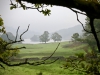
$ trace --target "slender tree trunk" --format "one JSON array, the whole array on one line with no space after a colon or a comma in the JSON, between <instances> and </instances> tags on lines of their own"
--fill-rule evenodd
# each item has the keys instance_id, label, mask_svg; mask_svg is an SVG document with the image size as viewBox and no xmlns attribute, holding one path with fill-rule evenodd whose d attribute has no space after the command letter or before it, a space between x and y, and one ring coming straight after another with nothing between
<instances>
[{"instance_id":1,"label":"slender tree trunk","mask_svg":"<svg viewBox=\"0 0 100 75\"><path fill-rule=\"evenodd\" d=\"M100 43L98 38L97 35L94 25L94 18L90 18L90 23L92 34L93 34L97 44L98 51L100 52Z\"/></svg>"}]
</instances>

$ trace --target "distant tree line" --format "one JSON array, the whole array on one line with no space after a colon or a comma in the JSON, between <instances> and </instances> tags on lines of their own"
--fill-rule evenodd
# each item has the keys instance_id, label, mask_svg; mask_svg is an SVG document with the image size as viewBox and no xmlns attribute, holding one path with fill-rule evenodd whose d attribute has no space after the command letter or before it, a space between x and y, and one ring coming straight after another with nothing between
<instances>
[{"instance_id":1,"label":"distant tree line","mask_svg":"<svg viewBox=\"0 0 100 75\"><path fill-rule=\"evenodd\" d=\"M45 43L49 41L50 40L49 36L49 32L48 31L44 31L44 32L40 37L39 35L40 42L45 42ZM60 41L62 40L62 36L60 35L56 32L51 35L51 39L55 41L53 42Z\"/></svg>"},{"instance_id":2,"label":"distant tree line","mask_svg":"<svg viewBox=\"0 0 100 75\"><path fill-rule=\"evenodd\" d=\"M62 40L62 36L60 35L56 32L51 35L51 37L49 37L49 32L48 31L44 31L44 33L43 34L39 36L40 35L34 35L31 39L32 41L37 42L37 41L47 43L49 41L50 41L51 38L54 42L61 41ZM15 36L10 32L7 32L9 39L8 39L6 34L1 34L0 36L4 41L9 42L11 40L9 40L10 38L13 42L15 40ZM17 40L19 40L18 38ZM21 42L20 41L20 43L21 43Z\"/></svg>"}]
</instances>

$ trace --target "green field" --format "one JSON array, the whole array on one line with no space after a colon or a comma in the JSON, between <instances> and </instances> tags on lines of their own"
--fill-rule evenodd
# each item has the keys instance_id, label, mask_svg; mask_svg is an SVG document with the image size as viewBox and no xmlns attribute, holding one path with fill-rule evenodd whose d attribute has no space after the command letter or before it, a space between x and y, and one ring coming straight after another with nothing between
<instances>
[{"instance_id":1,"label":"green field","mask_svg":"<svg viewBox=\"0 0 100 75\"><path fill-rule=\"evenodd\" d=\"M14 67L9 67L5 66L6 68L5 70L1 69L0 71L0 75L37 75L37 73L42 72L43 74L44 75L80 75L81 73L77 71L70 71L66 69L60 67L65 63L65 61L61 61L59 60L54 63L45 65L34 66L26 65L25 65ZM58 44L59 43L50 43L46 44L15 44L14 47L20 47L24 46L27 48L25 49L21 49L18 55L17 55L20 59L25 58L32 58L36 57L40 58L50 56L52 53L56 48ZM57 50L53 56L62 56L66 57L74 55L76 53L84 52L85 51L80 48L81 47L85 45L82 45L74 47L69 47L63 48L64 45L68 45L70 43L66 42L61 42L61 43Z\"/></svg>"}]
</instances>

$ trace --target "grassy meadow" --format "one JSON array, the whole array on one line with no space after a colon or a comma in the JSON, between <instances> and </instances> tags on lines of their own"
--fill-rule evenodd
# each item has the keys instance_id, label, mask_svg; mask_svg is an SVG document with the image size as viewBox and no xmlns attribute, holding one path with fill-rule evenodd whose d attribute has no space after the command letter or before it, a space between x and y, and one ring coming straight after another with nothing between
<instances>
[{"instance_id":1,"label":"grassy meadow","mask_svg":"<svg viewBox=\"0 0 100 75\"><path fill-rule=\"evenodd\" d=\"M60 67L66 62L64 61L57 60L59 61L57 61L55 63L43 65L36 66L24 65L15 67L11 67L5 66L6 69L5 70L1 69L0 70L0 75L38 75L39 72L42 72L43 74L44 75L81 75L79 74L85 75L78 71L70 71L66 69ZM27 49L22 49L20 50L18 55L17 55L20 59L27 58L32 58L39 57L37 58L47 57L51 55L52 53L56 48L58 44L58 42L54 43L40 44L15 44L14 47L20 47L25 46L26 48ZM72 44L68 42L61 42L57 50L53 56L62 56L66 57L74 55L76 53L81 53L85 51L80 47L84 46L85 45L73 46L64 48L65 45Z\"/></svg>"}]
</instances>

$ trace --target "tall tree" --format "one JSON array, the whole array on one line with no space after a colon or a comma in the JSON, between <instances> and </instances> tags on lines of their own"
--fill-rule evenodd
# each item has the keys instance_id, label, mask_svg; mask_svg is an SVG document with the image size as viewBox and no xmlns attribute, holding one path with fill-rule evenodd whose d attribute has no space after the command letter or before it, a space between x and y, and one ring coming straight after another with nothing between
<instances>
[{"instance_id":1,"label":"tall tree","mask_svg":"<svg viewBox=\"0 0 100 75\"><path fill-rule=\"evenodd\" d=\"M44 31L44 33L39 37L41 42L45 42L45 43L49 41L50 40L49 37L49 32L48 31Z\"/></svg>"},{"instance_id":2,"label":"tall tree","mask_svg":"<svg viewBox=\"0 0 100 75\"><path fill-rule=\"evenodd\" d=\"M77 42L79 38L79 34L78 33L74 33L72 36L72 41L76 42L76 40Z\"/></svg>"},{"instance_id":3,"label":"tall tree","mask_svg":"<svg viewBox=\"0 0 100 75\"><path fill-rule=\"evenodd\" d=\"M87 32L83 30L84 31L83 36L85 40L84 40L87 44L88 42L88 44L93 50L97 50L96 40L95 39L93 35L93 34ZM100 38L100 19L95 19L94 22L94 26L97 33L96 33L99 40ZM85 29L90 32L91 30L90 23L89 25L90 20L87 16L86 20ZM100 40L99 41L100 43Z\"/></svg>"},{"instance_id":4,"label":"tall tree","mask_svg":"<svg viewBox=\"0 0 100 75\"><path fill-rule=\"evenodd\" d=\"M61 41L62 40L62 36L60 35L56 32L52 34L51 39L52 39L56 42L57 41Z\"/></svg>"}]
</instances>

